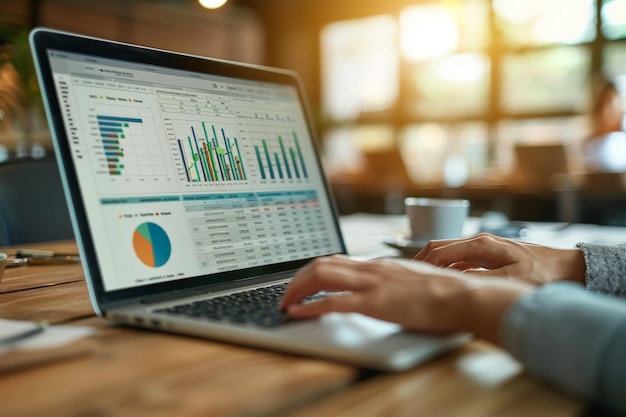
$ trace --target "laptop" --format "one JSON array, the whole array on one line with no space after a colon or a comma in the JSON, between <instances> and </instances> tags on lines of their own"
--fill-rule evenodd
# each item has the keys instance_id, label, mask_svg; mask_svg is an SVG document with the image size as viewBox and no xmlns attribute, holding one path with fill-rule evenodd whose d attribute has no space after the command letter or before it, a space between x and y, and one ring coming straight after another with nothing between
<instances>
[{"instance_id":1,"label":"laptop","mask_svg":"<svg viewBox=\"0 0 626 417\"><path fill-rule=\"evenodd\" d=\"M298 269L317 257L346 253L333 200L320 163L304 97L297 75L289 71L158 50L36 27L31 33L30 41L91 301L95 312L114 323L207 338L242 345L340 361L373 370L401 371L466 342L468 336L433 337L406 332L397 325L356 314L329 314L313 320L290 320L277 308L277 298Z\"/></svg>"}]
</instances>

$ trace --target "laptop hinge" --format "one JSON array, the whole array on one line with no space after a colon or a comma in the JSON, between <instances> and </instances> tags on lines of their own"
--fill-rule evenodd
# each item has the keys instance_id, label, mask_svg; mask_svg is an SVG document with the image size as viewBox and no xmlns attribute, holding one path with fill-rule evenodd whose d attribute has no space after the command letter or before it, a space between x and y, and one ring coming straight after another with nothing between
<instances>
[{"instance_id":1,"label":"laptop hinge","mask_svg":"<svg viewBox=\"0 0 626 417\"><path fill-rule=\"evenodd\" d=\"M293 271L283 273L251 278L244 280L240 279L234 282L216 284L203 287L180 291L146 297L140 300L140 303L145 304L152 304L170 301L186 297L209 294L217 292L227 291L247 286L282 280L292 277L294 273Z\"/></svg>"}]
</instances>

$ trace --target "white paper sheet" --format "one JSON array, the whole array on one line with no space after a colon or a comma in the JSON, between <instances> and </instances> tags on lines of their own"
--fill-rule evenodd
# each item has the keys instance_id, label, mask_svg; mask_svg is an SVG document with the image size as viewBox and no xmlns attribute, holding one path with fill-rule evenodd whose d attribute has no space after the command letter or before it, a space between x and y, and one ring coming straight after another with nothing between
<instances>
[{"instance_id":1,"label":"white paper sheet","mask_svg":"<svg viewBox=\"0 0 626 417\"><path fill-rule=\"evenodd\" d=\"M67 344L84 337L91 335L94 331L92 328L84 326L72 326L68 325L48 326L43 331L19 341L3 345L2 340L33 329L37 327L37 323L28 321L21 321L4 319L0 319L0 354L15 349L34 349L58 347L62 345Z\"/></svg>"}]
</instances>

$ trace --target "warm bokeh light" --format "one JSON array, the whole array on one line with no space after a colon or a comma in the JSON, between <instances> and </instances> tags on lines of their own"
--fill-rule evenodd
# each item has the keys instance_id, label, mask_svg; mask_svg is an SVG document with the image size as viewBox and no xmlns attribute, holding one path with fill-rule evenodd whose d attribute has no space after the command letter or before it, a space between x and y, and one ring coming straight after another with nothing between
<instances>
[{"instance_id":1,"label":"warm bokeh light","mask_svg":"<svg viewBox=\"0 0 626 417\"><path fill-rule=\"evenodd\" d=\"M545 17L537 21L533 31L537 39L549 42L577 42L581 40L581 34L584 34L588 24L592 5L588 0L579 1L579 3L584 3L586 7L575 7L568 10L567 19L563 19L562 14L565 7L571 7L571 0L566 1L562 0L558 1L553 1L548 4L545 13Z\"/></svg>"},{"instance_id":2,"label":"warm bokeh light","mask_svg":"<svg viewBox=\"0 0 626 417\"><path fill-rule=\"evenodd\" d=\"M423 118L448 118L462 116L479 115L486 110L488 102L489 84L489 78L491 71L491 61L488 55L480 52L467 52L459 54L455 54L427 62L417 63L410 67L411 87L408 91L407 110L413 115Z\"/></svg>"},{"instance_id":3,"label":"warm bokeh light","mask_svg":"<svg viewBox=\"0 0 626 417\"><path fill-rule=\"evenodd\" d=\"M436 70L442 80L448 82L456 84L466 84L479 82L485 75L489 68L489 62L481 55L473 53L467 53L450 56L436 64Z\"/></svg>"},{"instance_id":4,"label":"warm bokeh light","mask_svg":"<svg viewBox=\"0 0 626 417\"><path fill-rule=\"evenodd\" d=\"M626 1L614 1L603 6L604 8L603 12L605 20L610 24L626 24Z\"/></svg>"},{"instance_id":5,"label":"warm bokeh light","mask_svg":"<svg viewBox=\"0 0 626 417\"><path fill-rule=\"evenodd\" d=\"M626 23L626 1L622 0L615 0L611 2L604 5L606 14L605 19L612 23L618 24L622 24Z\"/></svg>"},{"instance_id":6,"label":"warm bokeh light","mask_svg":"<svg viewBox=\"0 0 626 417\"><path fill-rule=\"evenodd\" d=\"M408 7L401 12L400 19L400 45L401 51L406 59L412 62L421 61L443 56L453 52L457 49L459 42L459 31L452 16L440 5L427 5L421 6Z\"/></svg>"},{"instance_id":7,"label":"warm bokeh light","mask_svg":"<svg viewBox=\"0 0 626 417\"><path fill-rule=\"evenodd\" d=\"M611 39L617 39L626 37L626 0L614 0L612 1L605 1L602 6L603 33Z\"/></svg>"},{"instance_id":8,"label":"warm bokeh light","mask_svg":"<svg viewBox=\"0 0 626 417\"><path fill-rule=\"evenodd\" d=\"M362 125L357 127L345 128L331 130L326 133L324 142L325 146L323 159L325 168L330 176L339 173L355 173L359 172L365 168L364 153L385 151L395 147L394 137L395 137L393 128L387 125Z\"/></svg>"},{"instance_id":9,"label":"warm bokeh light","mask_svg":"<svg viewBox=\"0 0 626 417\"><path fill-rule=\"evenodd\" d=\"M228 0L198 0L200 5L208 9L217 9L225 5Z\"/></svg>"},{"instance_id":10,"label":"warm bokeh light","mask_svg":"<svg viewBox=\"0 0 626 417\"><path fill-rule=\"evenodd\" d=\"M417 183L434 183L440 180L441 170L447 150L449 146L449 137L448 133L443 125L435 123L426 123L419 125L413 125L407 128L402 131L399 140L400 151L405 165L411 179Z\"/></svg>"},{"instance_id":11,"label":"warm bokeh light","mask_svg":"<svg viewBox=\"0 0 626 417\"><path fill-rule=\"evenodd\" d=\"M537 9L537 5L530 1L506 0L494 0L493 7L496 14L502 19L513 24L523 24L531 22L535 18L537 14L541 12L541 8Z\"/></svg>"},{"instance_id":12,"label":"warm bokeh light","mask_svg":"<svg viewBox=\"0 0 626 417\"><path fill-rule=\"evenodd\" d=\"M322 75L324 79L323 96L325 112L337 119L352 119L363 113L383 111L390 108L398 97L398 53L396 45L396 25L393 16L383 15L364 19L339 22L328 26L321 32L322 57Z\"/></svg>"},{"instance_id":13,"label":"warm bokeh light","mask_svg":"<svg viewBox=\"0 0 626 417\"><path fill-rule=\"evenodd\" d=\"M558 111L562 110L584 112L589 101L589 76L591 64L591 57L586 49L578 46L563 46L561 47L531 51L521 54L506 54L501 62L501 66L503 75L500 93L500 101L502 108L511 113L540 112Z\"/></svg>"},{"instance_id":14,"label":"warm bokeh light","mask_svg":"<svg viewBox=\"0 0 626 417\"><path fill-rule=\"evenodd\" d=\"M504 24L527 28L527 38L524 43L575 43L587 40L593 28L591 24L594 13L594 8L592 0L527 0L523 1L513 0L494 0L493 6L496 15ZM567 9L567 19L563 14Z\"/></svg>"}]
</instances>

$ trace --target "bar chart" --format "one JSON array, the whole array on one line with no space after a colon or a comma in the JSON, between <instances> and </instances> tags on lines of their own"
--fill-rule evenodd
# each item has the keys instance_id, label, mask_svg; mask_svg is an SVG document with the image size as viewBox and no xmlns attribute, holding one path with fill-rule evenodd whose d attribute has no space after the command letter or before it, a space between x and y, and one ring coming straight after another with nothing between
<instances>
[{"instance_id":1,"label":"bar chart","mask_svg":"<svg viewBox=\"0 0 626 417\"><path fill-rule=\"evenodd\" d=\"M125 167L124 162L124 151L120 142L127 138L130 124L143 124L142 118L114 116L97 115L98 126L101 137L107 164L108 171L110 175L121 175Z\"/></svg>"},{"instance_id":2,"label":"bar chart","mask_svg":"<svg viewBox=\"0 0 626 417\"><path fill-rule=\"evenodd\" d=\"M151 109L129 105L125 106L100 105L93 109L89 117L89 124L94 126L92 130L93 134L96 153L98 159L100 172L110 177L120 177L142 179L152 177L166 178L169 174L163 156L163 152Z\"/></svg>"},{"instance_id":3,"label":"bar chart","mask_svg":"<svg viewBox=\"0 0 626 417\"><path fill-rule=\"evenodd\" d=\"M211 182L244 181L248 179L247 169L241 155L240 144L232 125L225 124L219 125L203 121L197 122L178 121L177 126L177 145L185 172L185 178L187 182ZM180 130L184 130L182 136Z\"/></svg>"},{"instance_id":4,"label":"bar chart","mask_svg":"<svg viewBox=\"0 0 626 417\"><path fill-rule=\"evenodd\" d=\"M254 145L254 150L256 158L257 166L261 179L265 180L286 179L308 179L308 172L296 131L291 131L287 137L279 134L271 139L260 139L260 144Z\"/></svg>"}]
</instances>

